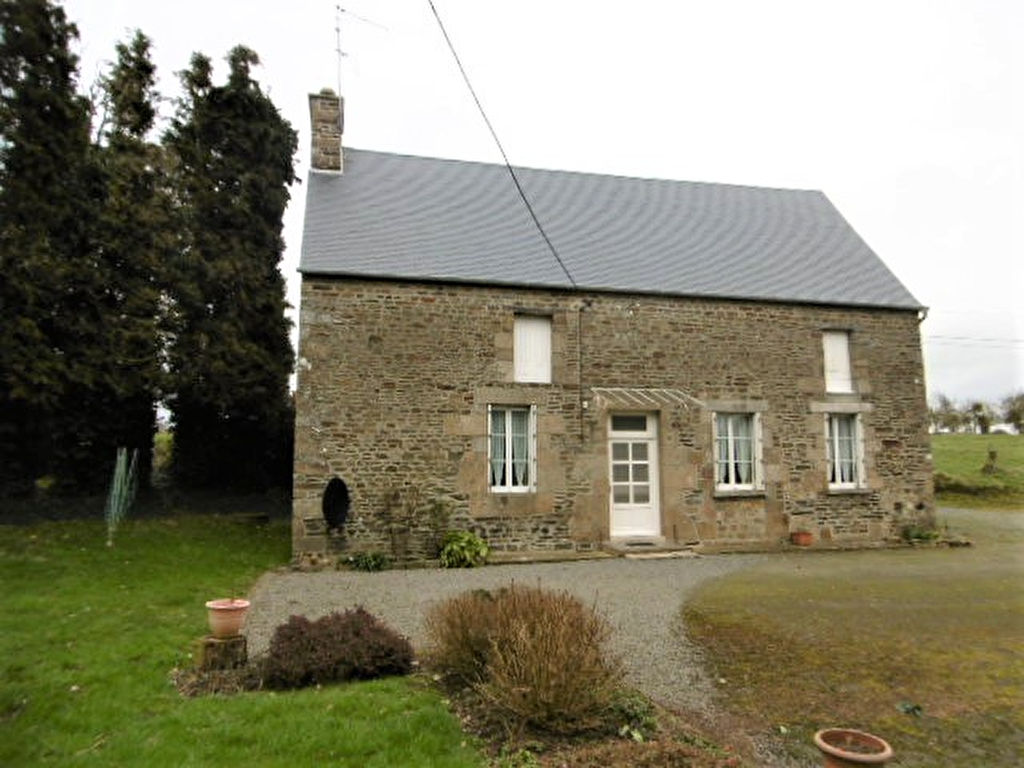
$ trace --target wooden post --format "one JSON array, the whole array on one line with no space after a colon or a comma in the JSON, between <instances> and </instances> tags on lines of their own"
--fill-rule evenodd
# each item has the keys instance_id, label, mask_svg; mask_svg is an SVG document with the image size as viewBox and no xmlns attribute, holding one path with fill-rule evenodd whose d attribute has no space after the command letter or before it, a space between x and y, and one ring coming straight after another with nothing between
<instances>
[{"instance_id":1,"label":"wooden post","mask_svg":"<svg viewBox=\"0 0 1024 768\"><path fill-rule=\"evenodd\" d=\"M224 638L220 638L209 635L202 639L199 667L203 670L226 670L244 667L247 662L247 643L245 635L238 635Z\"/></svg>"}]
</instances>

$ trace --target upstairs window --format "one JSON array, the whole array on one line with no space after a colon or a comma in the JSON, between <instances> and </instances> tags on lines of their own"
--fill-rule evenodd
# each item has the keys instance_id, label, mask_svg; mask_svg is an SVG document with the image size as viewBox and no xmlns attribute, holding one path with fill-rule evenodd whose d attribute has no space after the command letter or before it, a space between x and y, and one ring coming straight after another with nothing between
<instances>
[{"instance_id":1,"label":"upstairs window","mask_svg":"<svg viewBox=\"0 0 1024 768\"><path fill-rule=\"evenodd\" d=\"M489 409L489 430L488 451L489 485L493 492L528 492L536 489L536 406L519 407L491 405Z\"/></svg>"},{"instance_id":2,"label":"upstairs window","mask_svg":"<svg viewBox=\"0 0 1024 768\"><path fill-rule=\"evenodd\" d=\"M514 381L524 383L551 383L551 355L552 347L551 340L552 330L550 317L523 315L517 315L514 320Z\"/></svg>"},{"instance_id":3,"label":"upstairs window","mask_svg":"<svg viewBox=\"0 0 1024 768\"><path fill-rule=\"evenodd\" d=\"M824 364L826 392L833 393L853 393L853 388L849 347L849 333L845 331L826 331L823 335Z\"/></svg>"},{"instance_id":4,"label":"upstairs window","mask_svg":"<svg viewBox=\"0 0 1024 768\"><path fill-rule=\"evenodd\" d=\"M754 490L762 487L760 420L757 413L717 413L714 418L715 466L716 490L731 491Z\"/></svg>"},{"instance_id":5,"label":"upstairs window","mask_svg":"<svg viewBox=\"0 0 1024 768\"><path fill-rule=\"evenodd\" d=\"M833 489L847 489L864 487L863 446L860 418L857 414L834 414L826 414L826 435L828 458L829 487Z\"/></svg>"}]
</instances>

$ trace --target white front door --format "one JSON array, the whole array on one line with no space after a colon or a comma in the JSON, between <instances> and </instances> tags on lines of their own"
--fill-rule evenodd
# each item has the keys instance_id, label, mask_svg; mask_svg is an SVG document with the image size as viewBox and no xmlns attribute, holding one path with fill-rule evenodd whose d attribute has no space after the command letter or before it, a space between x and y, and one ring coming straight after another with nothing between
<instances>
[{"instance_id":1,"label":"white front door","mask_svg":"<svg viewBox=\"0 0 1024 768\"><path fill-rule=\"evenodd\" d=\"M615 414L610 417L609 432L609 451L611 496L610 503L610 538L653 537L661 535L660 514L658 494L657 416L653 414Z\"/></svg>"}]
</instances>

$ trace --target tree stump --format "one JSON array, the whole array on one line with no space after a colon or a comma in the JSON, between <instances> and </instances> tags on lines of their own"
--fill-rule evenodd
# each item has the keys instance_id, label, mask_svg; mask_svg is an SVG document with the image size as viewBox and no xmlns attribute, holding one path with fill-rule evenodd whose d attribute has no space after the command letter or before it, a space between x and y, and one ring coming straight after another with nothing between
<instances>
[{"instance_id":1,"label":"tree stump","mask_svg":"<svg viewBox=\"0 0 1024 768\"><path fill-rule=\"evenodd\" d=\"M247 641L244 635L220 638L209 635L202 639L199 667L203 670L228 670L243 667L247 664Z\"/></svg>"},{"instance_id":2,"label":"tree stump","mask_svg":"<svg viewBox=\"0 0 1024 768\"><path fill-rule=\"evenodd\" d=\"M995 474L998 470L996 463L997 461L997 451L993 449L988 449L988 459L980 471L984 474Z\"/></svg>"}]
</instances>

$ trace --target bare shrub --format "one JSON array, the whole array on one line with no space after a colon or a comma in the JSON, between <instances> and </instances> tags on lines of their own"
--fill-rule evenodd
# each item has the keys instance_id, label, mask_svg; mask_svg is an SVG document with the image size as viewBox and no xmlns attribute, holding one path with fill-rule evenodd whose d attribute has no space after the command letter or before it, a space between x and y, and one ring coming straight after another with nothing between
<instances>
[{"instance_id":1,"label":"bare shrub","mask_svg":"<svg viewBox=\"0 0 1024 768\"><path fill-rule=\"evenodd\" d=\"M476 592L464 594L435 607L428 615L427 631L434 644L432 662L452 679L477 691L512 731L527 727L560 734L576 733L605 725L622 678L621 664L606 648L612 630L606 620L571 594L513 585L496 593Z\"/></svg>"},{"instance_id":2,"label":"bare shrub","mask_svg":"<svg viewBox=\"0 0 1024 768\"><path fill-rule=\"evenodd\" d=\"M470 687L485 680L493 635L496 609L495 598L489 591L480 589L466 592L432 606L425 616L425 630L431 646L428 660L431 665L443 673L457 686Z\"/></svg>"}]
</instances>

